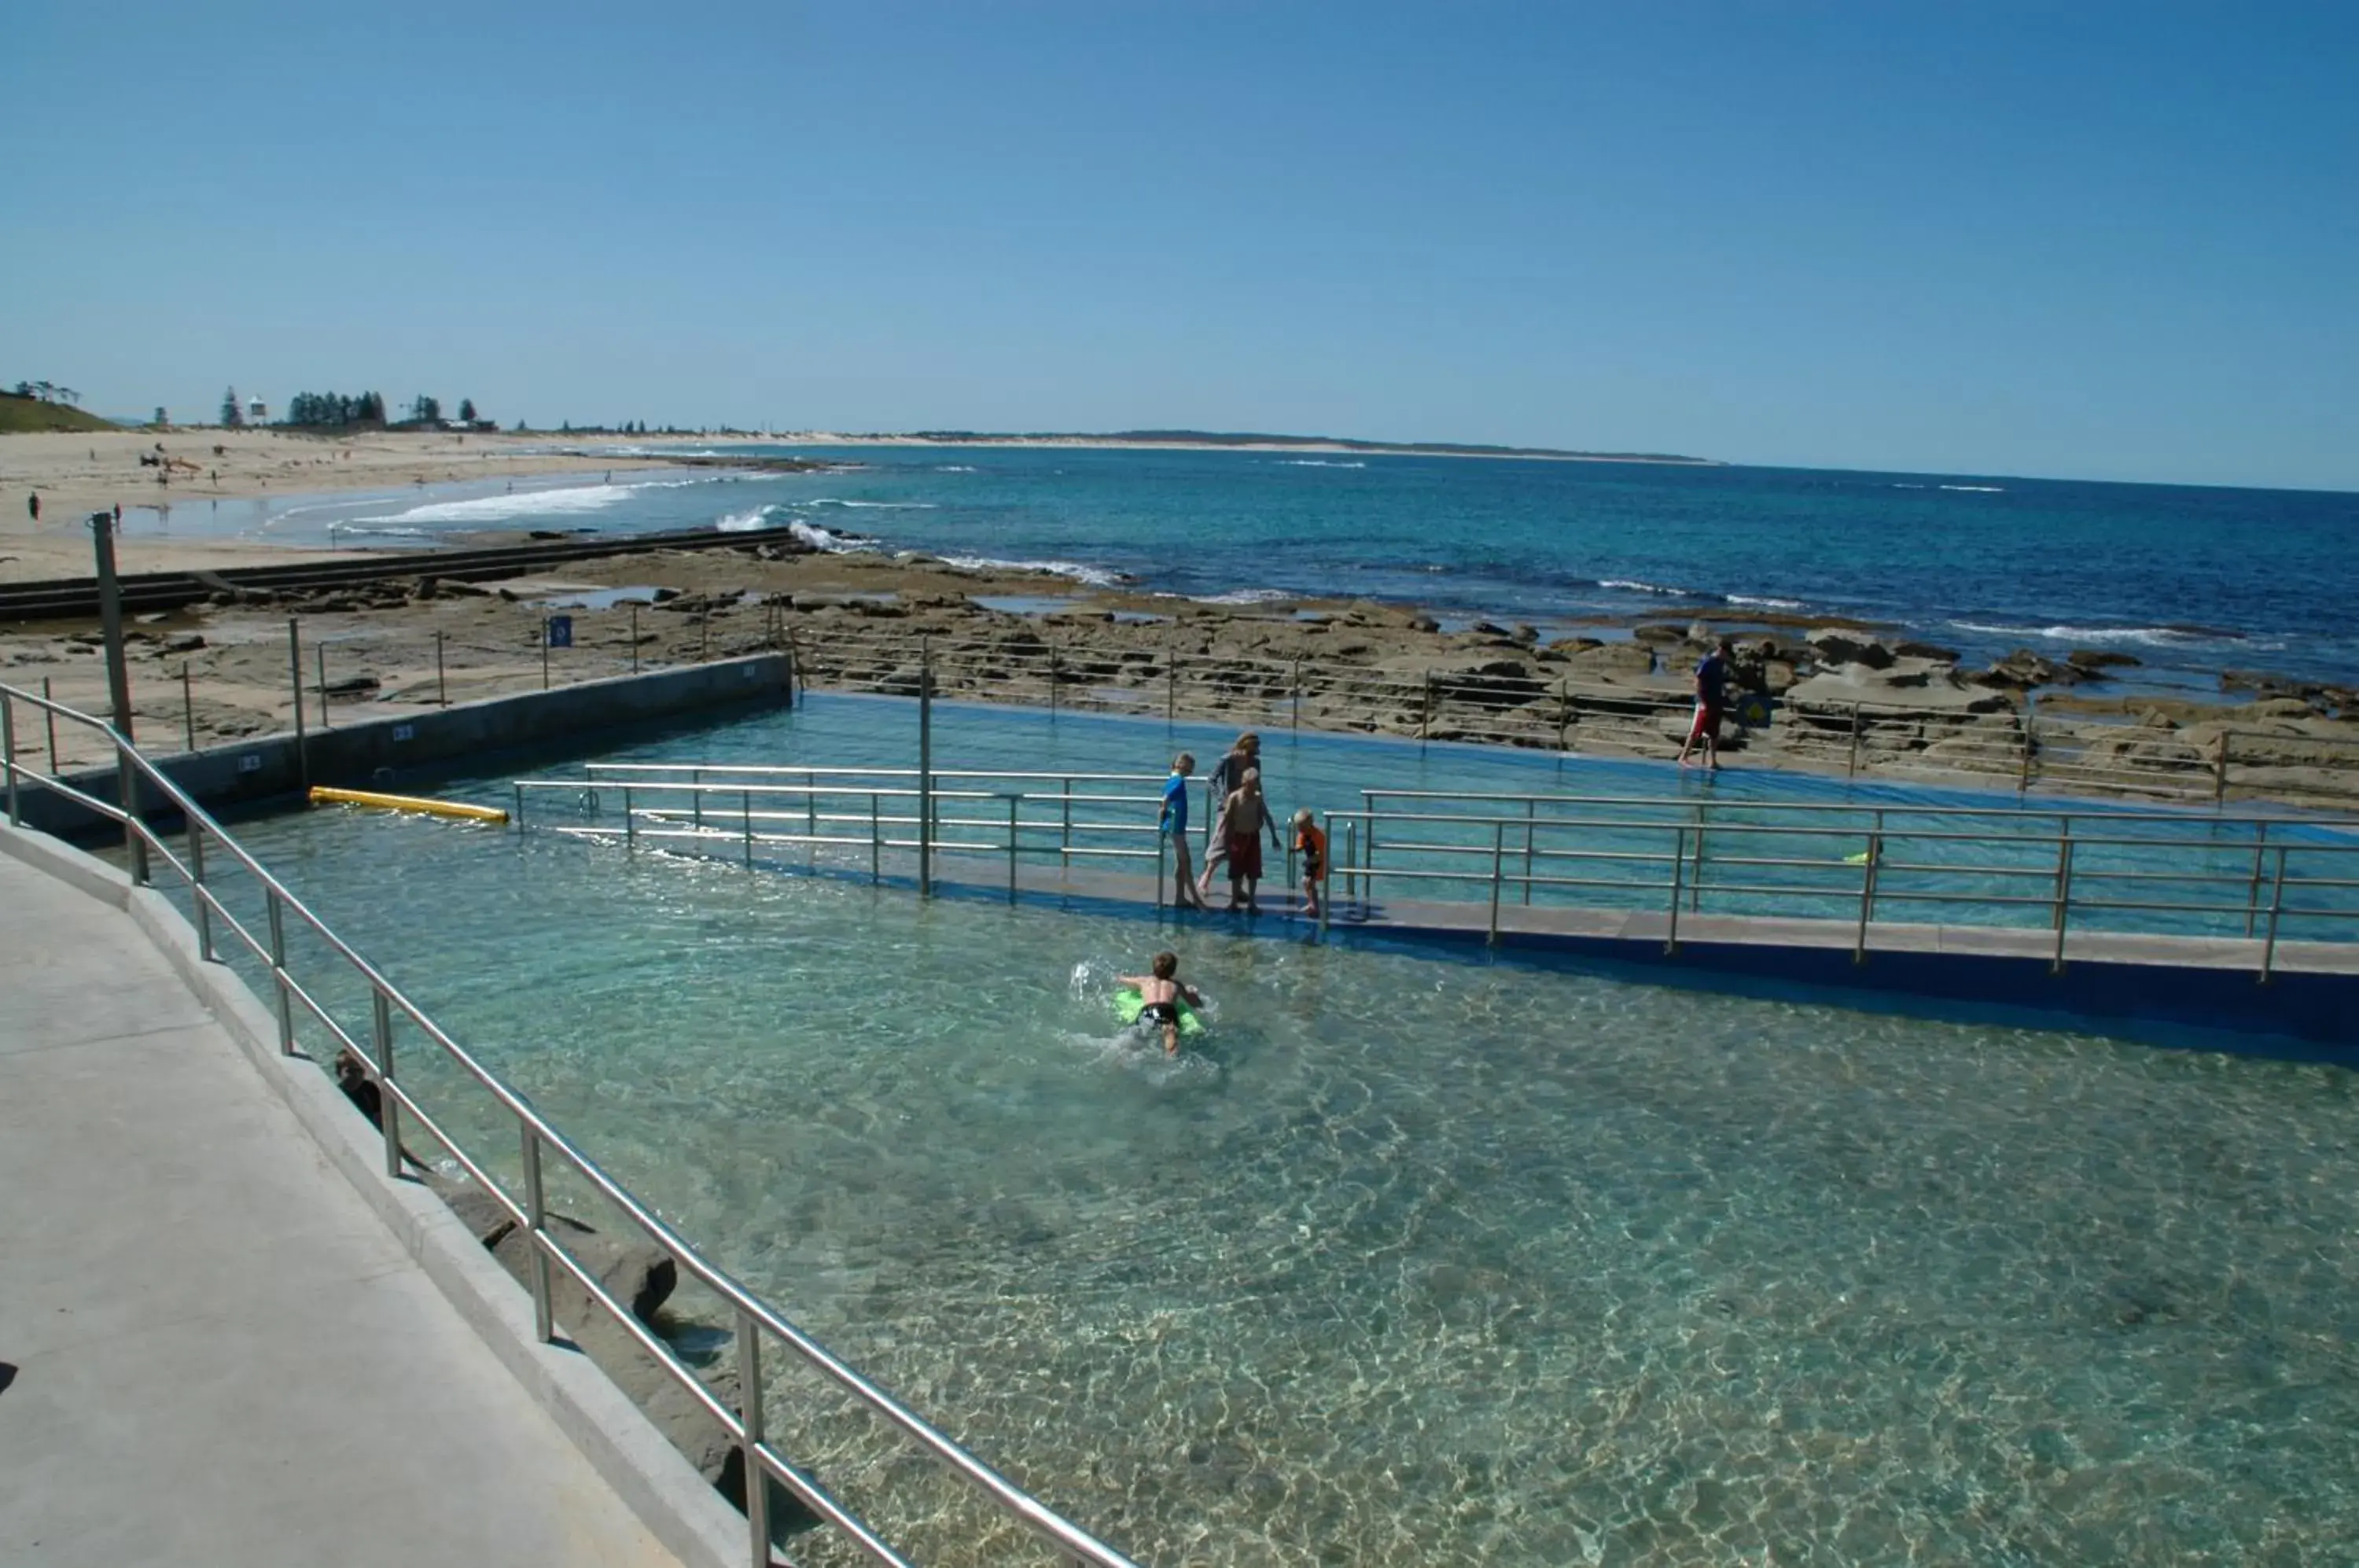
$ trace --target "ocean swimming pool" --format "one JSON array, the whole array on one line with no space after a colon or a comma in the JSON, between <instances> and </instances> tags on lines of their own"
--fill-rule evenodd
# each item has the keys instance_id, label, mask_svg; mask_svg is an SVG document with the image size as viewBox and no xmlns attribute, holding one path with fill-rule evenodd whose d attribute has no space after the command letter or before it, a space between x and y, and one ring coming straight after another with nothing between
<instances>
[{"instance_id":1,"label":"ocean swimming pool","mask_svg":"<svg viewBox=\"0 0 2359 1568\"><path fill-rule=\"evenodd\" d=\"M324 812L245 823L238 836L472 1047L689 1234L854 1362L1056 1505L1149 1563L2330 1560L2358 1530L2354 1079L2336 1069L2146 1049L2091 1035L1873 1016L1816 1002L1707 996L1572 973L1159 926L1136 914L913 898L904 889L409 819ZM773 1417L787 1446L929 1562L1010 1560L843 1410L783 1389ZM635 757L906 762L909 705L845 700L630 749ZM1364 783L1371 754L1405 787L1538 779L1567 764L1270 737L1273 786L1284 801ZM1152 769L1163 757L1114 754L1136 727L942 708L935 742L943 763ZM1169 940L1217 1005L1205 1049L1174 1064L1112 1028L1105 980ZM1574 764L1579 788L1701 789L1643 764ZM404 1071L481 1138L460 1091L418 1052ZM1720 791L1841 788L1725 775ZM504 777L454 791L500 800Z\"/></svg>"}]
</instances>

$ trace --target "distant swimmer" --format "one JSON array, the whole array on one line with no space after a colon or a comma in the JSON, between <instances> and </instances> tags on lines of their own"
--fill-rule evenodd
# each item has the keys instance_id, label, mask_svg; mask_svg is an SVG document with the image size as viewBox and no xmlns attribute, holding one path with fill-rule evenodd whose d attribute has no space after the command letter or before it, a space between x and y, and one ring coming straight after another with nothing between
<instances>
[{"instance_id":1,"label":"distant swimmer","mask_svg":"<svg viewBox=\"0 0 2359 1568\"><path fill-rule=\"evenodd\" d=\"M1203 998L1192 986L1177 978L1179 961L1177 954L1167 950L1154 954L1149 975L1117 977L1117 985L1137 990L1141 1004L1136 1016L1139 1027L1159 1029L1166 1054L1177 1055L1183 1020L1189 1008L1203 1007Z\"/></svg>"}]
</instances>

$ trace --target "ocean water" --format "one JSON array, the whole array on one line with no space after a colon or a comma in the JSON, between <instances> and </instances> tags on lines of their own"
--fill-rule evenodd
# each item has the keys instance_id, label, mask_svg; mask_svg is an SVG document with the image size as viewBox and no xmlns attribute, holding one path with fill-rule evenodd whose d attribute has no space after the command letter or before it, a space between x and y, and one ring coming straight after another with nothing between
<instances>
[{"instance_id":1,"label":"ocean water","mask_svg":"<svg viewBox=\"0 0 2359 1568\"><path fill-rule=\"evenodd\" d=\"M904 889L459 823L328 810L245 823L239 835L440 1020L673 1221L827 1343L1038 1494L1151 1564L2346 1563L2359 1520L2359 1078L2336 1068L2140 1047L2098 1035L1867 1014L1813 999L1712 996L1508 963L1345 948L968 897L922 903ZM842 1402L781 1367L770 1411L781 1444L926 1563L1041 1561ZM844 700L632 748L633 759L906 761L908 704ZM946 708L940 761L1149 768L1160 725ZM1212 1031L1177 1062L1114 1025L1110 980L1168 943L1211 999ZM1289 792L1339 786L1336 756L1390 757L1395 783L1458 779L1447 748L1317 743L1271 758ZM463 1083L412 1039L403 1070L447 1123L499 1157L514 1140ZM1571 764L1673 798L1684 785L1660 768ZM503 777L453 790L500 800ZM797 1561L850 1562L822 1541Z\"/></svg>"},{"instance_id":2,"label":"ocean water","mask_svg":"<svg viewBox=\"0 0 2359 1568\"><path fill-rule=\"evenodd\" d=\"M701 525L790 529L842 548L917 549L960 561L1032 564L1087 583L1133 579L1142 590L1242 603L1267 594L1346 594L1415 604L1442 612L1571 626L1585 616L1742 609L1876 619L1984 659L2014 648L2107 648L2145 660L2137 683L2205 691L2221 667L2261 669L2328 681L2359 681L2359 627L2347 612L2359 581L2359 495L1809 470L1235 452L867 447L837 449L711 448L836 459L857 468L792 475L589 472L572 478L175 508L129 517L132 527L389 549L468 529L541 527L625 532Z\"/></svg>"}]
</instances>

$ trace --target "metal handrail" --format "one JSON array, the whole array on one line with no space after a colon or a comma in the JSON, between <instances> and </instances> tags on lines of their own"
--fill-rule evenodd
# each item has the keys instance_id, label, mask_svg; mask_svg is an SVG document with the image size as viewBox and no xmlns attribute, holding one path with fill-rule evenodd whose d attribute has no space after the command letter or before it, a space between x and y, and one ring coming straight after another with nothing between
<instances>
[{"instance_id":1,"label":"metal handrail","mask_svg":"<svg viewBox=\"0 0 2359 1568\"><path fill-rule=\"evenodd\" d=\"M765 1477L776 1481L878 1562L907 1568L907 1561L817 1483L787 1462L766 1442L760 1335L772 1334L813 1368L940 1459L997 1508L1074 1562L1094 1568L1133 1568L1132 1560L1042 1504L849 1366L703 1255L454 1040L231 836L198 803L109 724L61 704L0 682L0 794L11 826L22 826L22 780L29 779L122 827L136 886L150 886L153 855L183 878L197 913L201 958L215 963L214 921L223 921L271 972L282 1054L297 1055L292 1008L297 1000L355 1058L383 1095L382 1127L387 1175L402 1175L401 1118L408 1114L522 1227L533 1246L529 1270L538 1337L554 1339L550 1266L559 1266L722 1426L745 1454L750 1560L760 1568L772 1563ZM540 1166L544 1152L556 1154L687 1273L720 1296L736 1313L742 1408L733 1410L573 1258L548 1227ZM521 1205L407 1092L393 1060L394 1015L408 1018L517 1124L527 1193ZM16 703L96 732L114 750L121 800L110 802L16 761L15 741ZM289 912L367 984L374 1024L368 1051L288 968L284 922ZM202 874L207 842L255 878L265 892L270 935L264 942L234 918ZM191 853L184 864L147 820L143 789L181 819Z\"/></svg>"}]
</instances>

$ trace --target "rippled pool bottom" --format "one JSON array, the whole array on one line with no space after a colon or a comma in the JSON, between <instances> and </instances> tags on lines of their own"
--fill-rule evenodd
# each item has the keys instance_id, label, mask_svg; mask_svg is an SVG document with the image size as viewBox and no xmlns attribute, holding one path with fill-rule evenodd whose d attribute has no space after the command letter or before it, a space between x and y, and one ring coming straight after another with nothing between
<instances>
[{"instance_id":1,"label":"rippled pool bottom","mask_svg":"<svg viewBox=\"0 0 2359 1568\"><path fill-rule=\"evenodd\" d=\"M1150 1563L2340 1561L2359 1533L2358 1103L2343 1071L1675 991L1549 969L1315 945L972 898L922 904L905 891L413 819L324 812L246 824L240 835L442 1020L662 1212L841 1353L1057 1506ZM1034 1561L868 1421L781 1371L771 1419L782 1443L926 1563ZM1212 1033L1177 1064L1113 1025L1106 980L1168 942L1217 1004ZM513 1141L422 1050L407 1052L412 1080L488 1148ZM820 1537L797 1560L852 1560Z\"/></svg>"}]
</instances>

